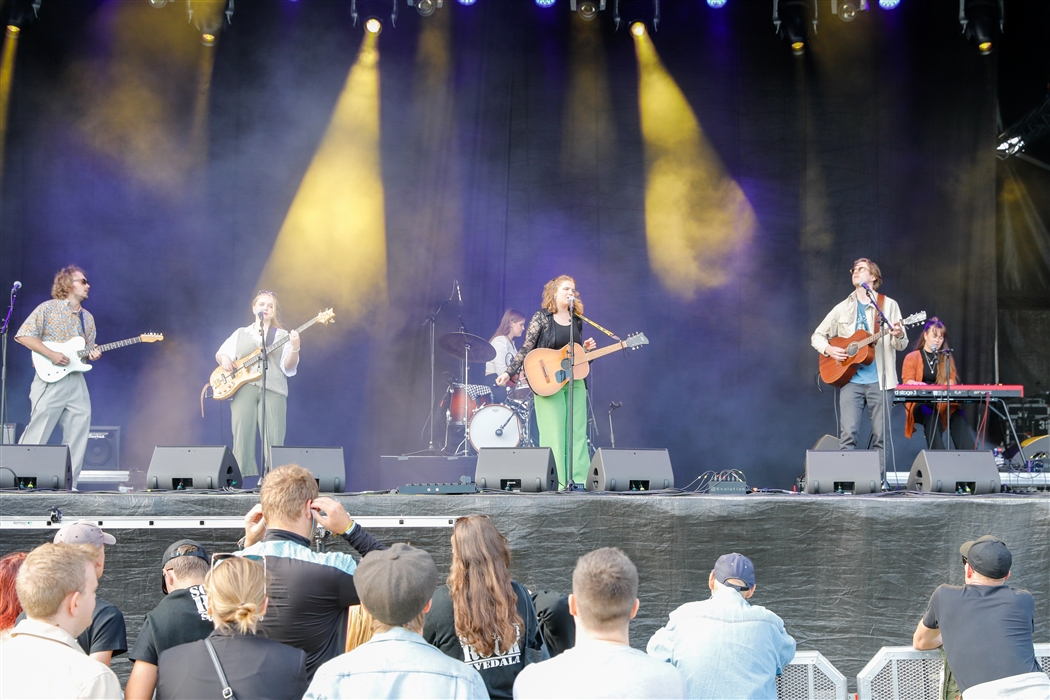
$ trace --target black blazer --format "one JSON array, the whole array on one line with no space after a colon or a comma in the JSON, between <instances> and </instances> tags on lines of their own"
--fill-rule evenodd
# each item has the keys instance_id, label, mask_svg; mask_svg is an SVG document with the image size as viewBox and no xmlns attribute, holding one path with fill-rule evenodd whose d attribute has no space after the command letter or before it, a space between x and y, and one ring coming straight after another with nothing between
<instances>
[{"instance_id":1,"label":"black blazer","mask_svg":"<svg viewBox=\"0 0 1050 700\"><path fill-rule=\"evenodd\" d=\"M209 637L215 648L224 672L237 700L268 699L283 699L300 700L308 688L305 652L269 639L252 635L225 635L214 631ZM205 644L202 640L173 647L161 653L158 661L157 700L203 700L209 698L222 699L222 686Z\"/></svg>"}]
</instances>

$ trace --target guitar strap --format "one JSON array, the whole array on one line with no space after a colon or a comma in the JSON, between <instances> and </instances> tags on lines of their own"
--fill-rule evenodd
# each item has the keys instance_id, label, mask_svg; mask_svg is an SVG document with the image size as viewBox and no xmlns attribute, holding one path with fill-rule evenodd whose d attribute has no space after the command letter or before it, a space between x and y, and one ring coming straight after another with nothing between
<instances>
[{"instance_id":1,"label":"guitar strap","mask_svg":"<svg viewBox=\"0 0 1050 700\"><path fill-rule=\"evenodd\" d=\"M881 316L879 313L878 309L882 309L884 305L885 295L881 293L877 294L876 304L878 308L875 310L874 319L874 328L873 335L877 335L879 331L881 322Z\"/></svg>"}]
</instances>

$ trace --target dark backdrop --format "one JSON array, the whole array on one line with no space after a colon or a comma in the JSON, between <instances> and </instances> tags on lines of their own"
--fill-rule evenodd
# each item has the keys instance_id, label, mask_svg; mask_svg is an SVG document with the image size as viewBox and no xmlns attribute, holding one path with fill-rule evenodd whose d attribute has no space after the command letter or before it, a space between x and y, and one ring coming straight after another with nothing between
<instances>
[{"instance_id":1,"label":"dark backdrop","mask_svg":"<svg viewBox=\"0 0 1050 700\"><path fill-rule=\"evenodd\" d=\"M489 1L466 7L452 1L429 21L406 8L380 37L381 149L387 240L387 302L376 302L360 320L305 334L302 366L290 389L288 444L345 446L352 488L372 487L379 457L427 447L429 351L425 319L461 280L465 305L444 307L437 334L464 327L487 338L508 306L532 314L545 281L564 271L575 276L589 316L620 334L643 330L652 344L628 356L603 359L591 371L598 446L608 445L608 402L624 402L615 416L618 447L668 447L680 486L709 469L742 468L753 485L789 488L809 445L836 428L831 390L818 391L809 336L826 311L850 292L848 270L855 257L867 256L881 264L885 290L908 313L923 309L949 325L963 379L977 384L995 380L996 300L996 55L982 57L960 37L954 0L907 1L893 13L874 8L849 25L825 12L808 54L795 58L773 35L767 3L735 1L719 12L699 2L665 0L655 46L728 173L740 186L756 214L756 232L725 258L726 282L682 299L650 270L645 237L645 157L639 123L637 67L632 40L603 13L597 44L579 52L568 7L542 10L529 1ZM326 127L361 40L344 2L259 2L241 4L217 44L205 137L195 140L193 105L200 40L177 5L155 11L147 2L44 3L40 22L23 31L11 99L2 191L2 283L24 282L14 327L48 295L53 272L71 261L87 269L101 343L151 330L165 332L165 343L114 351L90 374L94 425L124 425L126 466L144 470L156 444L213 444L228 441L228 414L209 401L202 419L197 398L222 339L249 319L249 303L289 205ZM12 342L9 357L9 419L28 420L29 353ZM448 71L435 83L417 48L427 21L448 25ZM438 350L438 383L462 371ZM906 470L918 445L896 444L897 469ZM573 82L581 61L589 61L591 82ZM319 267L350 263L322 258Z\"/></svg>"}]
</instances>

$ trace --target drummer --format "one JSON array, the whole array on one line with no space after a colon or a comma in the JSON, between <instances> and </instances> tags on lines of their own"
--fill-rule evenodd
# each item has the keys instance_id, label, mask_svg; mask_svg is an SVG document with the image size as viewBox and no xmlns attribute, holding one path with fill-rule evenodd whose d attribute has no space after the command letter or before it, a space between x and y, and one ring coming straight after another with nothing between
<instances>
[{"instance_id":1,"label":"drummer","mask_svg":"<svg viewBox=\"0 0 1050 700\"><path fill-rule=\"evenodd\" d=\"M495 357L486 363L485 383L493 388L493 400L497 403L505 403L508 391L513 389L512 382L506 387L496 386L495 379L506 370L508 364L518 352L514 340L523 335L526 322L526 318L523 313L515 309L506 309L499 326L489 341L496 351ZM519 381L524 383L523 376Z\"/></svg>"}]
</instances>

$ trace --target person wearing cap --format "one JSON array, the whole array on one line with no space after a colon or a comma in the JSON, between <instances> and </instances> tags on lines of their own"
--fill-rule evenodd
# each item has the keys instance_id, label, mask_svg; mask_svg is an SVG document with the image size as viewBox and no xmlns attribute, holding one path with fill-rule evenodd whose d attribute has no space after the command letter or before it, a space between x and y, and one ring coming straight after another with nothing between
<instances>
[{"instance_id":1,"label":"person wearing cap","mask_svg":"<svg viewBox=\"0 0 1050 700\"><path fill-rule=\"evenodd\" d=\"M574 616L576 628L575 646L550 659L526 666L516 677L513 689L513 698L683 698L685 691L684 679L677 669L654 659L630 646L629 627L639 608L637 569L625 553L616 548L602 548L581 556L573 572L572 594L568 597L569 612Z\"/></svg>"},{"instance_id":2,"label":"person wearing cap","mask_svg":"<svg viewBox=\"0 0 1050 700\"><path fill-rule=\"evenodd\" d=\"M269 592L269 611L259 626L261 635L306 651L308 677L312 676L322 663L344 653L349 607L360 603L354 579L357 562L348 552L315 552L310 546L315 523L339 536L361 555L386 547L351 519L341 504L329 497L319 497L317 482L309 470L293 464L277 467L264 478L260 492L260 501L245 517L245 554L265 556L272 583Z\"/></svg>"},{"instance_id":3,"label":"person wearing cap","mask_svg":"<svg viewBox=\"0 0 1050 700\"><path fill-rule=\"evenodd\" d=\"M934 590L926 610L913 635L912 645L918 650L930 650L943 646L948 665L964 697L998 697L985 685L986 692L975 694L975 686L986 684L1005 686L1015 682L1023 685L1032 682L1050 688L1034 654L1035 602L1030 592L1006 586L1012 564L1012 555L1006 544L993 535L985 535L960 546L964 572L964 584L960 586L942 584Z\"/></svg>"},{"instance_id":4,"label":"person wearing cap","mask_svg":"<svg viewBox=\"0 0 1050 700\"><path fill-rule=\"evenodd\" d=\"M161 558L161 589L165 596L153 610L148 613L129 657L134 663L125 691L126 700L150 700L156 687L160 654L169 648L203 639L213 631L214 626L208 611L207 595L203 584L210 567L209 557L204 547L196 541L185 539L170 544Z\"/></svg>"},{"instance_id":5,"label":"person wearing cap","mask_svg":"<svg viewBox=\"0 0 1050 700\"><path fill-rule=\"evenodd\" d=\"M738 552L720 556L707 580L712 596L704 601L686 603L671 613L667 625L657 631L648 642L647 651L651 657L672 664L681 670L685 678L688 698L777 698L776 678L795 656L796 642L786 631L782 619L767 609L749 602L756 590L755 568L750 559Z\"/></svg>"},{"instance_id":6,"label":"person wearing cap","mask_svg":"<svg viewBox=\"0 0 1050 700\"><path fill-rule=\"evenodd\" d=\"M18 623L0 649L0 698L90 698L119 700L121 696L120 682L110 668L85 654L75 638L91 623L97 585L95 562L97 552L91 546L44 543L29 553L19 571L16 581L17 594L27 617Z\"/></svg>"},{"instance_id":7,"label":"person wearing cap","mask_svg":"<svg viewBox=\"0 0 1050 700\"><path fill-rule=\"evenodd\" d=\"M422 636L426 615L431 608L433 594L439 582L439 574L432 558L426 551L397 542L390 549L372 551L363 558L354 575L362 607L373 616L373 637L352 651L325 663L319 668L304 697L311 700L334 698L489 698L486 686L480 674L469 665L448 656L426 642Z\"/></svg>"},{"instance_id":8,"label":"person wearing cap","mask_svg":"<svg viewBox=\"0 0 1050 700\"><path fill-rule=\"evenodd\" d=\"M107 666L111 663L112 657L125 653L127 649L126 623L122 612L115 606L101 598L97 598L91 623L79 636L77 641L87 654ZM116 539L93 522L81 520L62 527L56 534L53 543L76 544L85 544L93 546L98 553L94 566L97 580L102 577L105 566L105 546L116 544Z\"/></svg>"}]
</instances>

